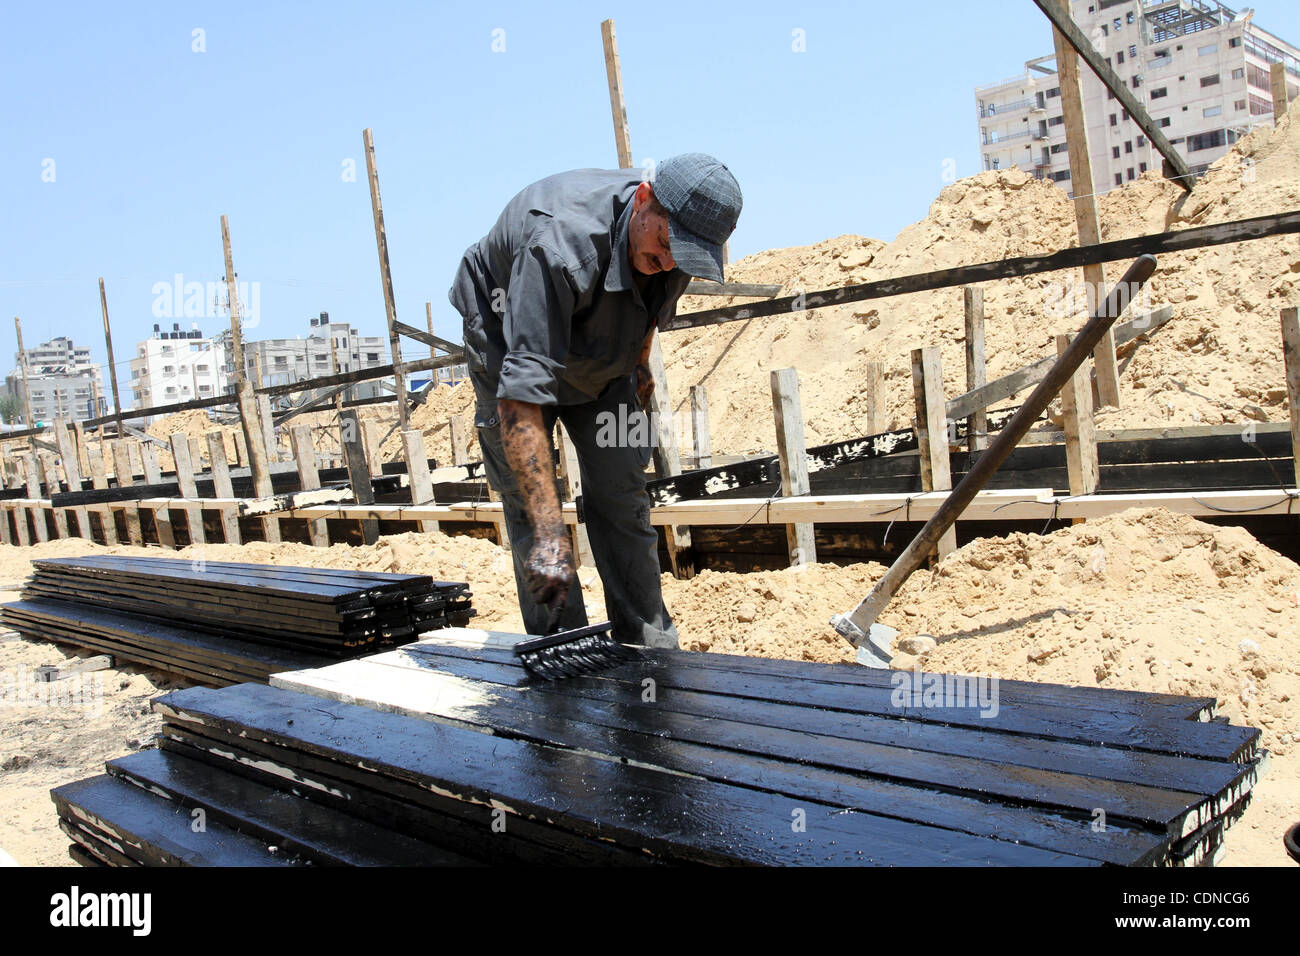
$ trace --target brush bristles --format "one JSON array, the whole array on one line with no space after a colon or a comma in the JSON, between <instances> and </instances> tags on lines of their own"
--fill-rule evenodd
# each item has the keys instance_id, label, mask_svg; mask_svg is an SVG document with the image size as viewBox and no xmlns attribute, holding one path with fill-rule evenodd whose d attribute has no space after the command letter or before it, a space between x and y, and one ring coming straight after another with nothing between
<instances>
[{"instance_id":1,"label":"brush bristles","mask_svg":"<svg viewBox=\"0 0 1300 956\"><path fill-rule=\"evenodd\" d=\"M552 680L589 674L619 665L635 658L634 652L613 641L605 633L582 637L570 642L522 654L520 660L529 672L545 679Z\"/></svg>"}]
</instances>

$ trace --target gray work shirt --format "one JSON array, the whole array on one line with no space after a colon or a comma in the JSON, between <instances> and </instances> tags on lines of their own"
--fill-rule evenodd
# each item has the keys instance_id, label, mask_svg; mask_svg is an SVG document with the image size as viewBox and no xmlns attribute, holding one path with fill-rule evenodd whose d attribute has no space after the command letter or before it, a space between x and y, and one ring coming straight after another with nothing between
<instances>
[{"instance_id":1,"label":"gray work shirt","mask_svg":"<svg viewBox=\"0 0 1300 956\"><path fill-rule=\"evenodd\" d=\"M633 194L643 180L632 170L583 169L554 175L528 186L511 200L489 233L464 253L448 297L464 318L464 344L470 372L480 390L502 398L542 405L576 405L595 400L615 379L632 374L652 321L661 325L675 314L676 304L691 277L678 269L652 276L642 294L627 256Z\"/></svg>"}]
</instances>

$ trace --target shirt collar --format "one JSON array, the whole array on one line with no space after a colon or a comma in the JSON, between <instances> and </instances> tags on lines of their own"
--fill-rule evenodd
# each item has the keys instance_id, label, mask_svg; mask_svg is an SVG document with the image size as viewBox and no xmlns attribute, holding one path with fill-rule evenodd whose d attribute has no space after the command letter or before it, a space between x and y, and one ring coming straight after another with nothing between
<instances>
[{"instance_id":1,"label":"shirt collar","mask_svg":"<svg viewBox=\"0 0 1300 956\"><path fill-rule=\"evenodd\" d=\"M604 286L607 291L635 291L634 273L628 257L630 237L630 219L634 203L629 199L620 217L614 227L614 237L612 257L607 273Z\"/></svg>"}]
</instances>

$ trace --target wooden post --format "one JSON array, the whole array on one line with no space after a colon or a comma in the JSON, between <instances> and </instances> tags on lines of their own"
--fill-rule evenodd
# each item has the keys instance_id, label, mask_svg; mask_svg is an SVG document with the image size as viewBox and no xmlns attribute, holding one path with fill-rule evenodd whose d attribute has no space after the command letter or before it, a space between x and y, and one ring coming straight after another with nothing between
<instances>
[{"instance_id":1,"label":"wooden post","mask_svg":"<svg viewBox=\"0 0 1300 956\"><path fill-rule=\"evenodd\" d=\"M270 404L270 397L265 395L258 395L257 400L260 424L263 432L263 440L268 453L268 461L280 461L278 442L276 436L272 410Z\"/></svg>"},{"instance_id":2,"label":"wooden post","mask_svg":"<svg viewBox=\"0 0 1300 956\"><path fill-rule=\"evenodd\" d=\"M987 382L984 325L984 305L982 288L968 285L964 290L965 340L966 382L968 391L984 386ZM971 452L977 452L987 447L987 414L985 409L980 409L970 416L968 422L968 447Z\"/></svg>"},{"instance_id":3,"label":"wooden post","mask_svg":"<svg viewBox=\"0 0 1300 956\"><path fill-rule=\"evenodd\" d=\"M368 470L370 475L382 474L382 467L383 457L381 451L381 440L378 423L372 419L361 420L358 415L360 423Z\"/></svg>"},{"instance_id":4,"label":"wooden post","mask_svg":"<svg viewBox=\"0 0 1300 956\"><path fill-rule=\"evenodd\" d=\"M885 431L887 427L885 411L884 372L882 363L870 362L866 366L866 376L867 412L866 433L871 436Z\"/></svg>"},{"instance_id":5,"label":"wooden post","mask_svg":"<svg viewBox=\"0 0 1300 956\"><path fill-rule=\"evenodd\" d=\"M561 475L565 485L568 499L575 502L582 493L581 470L575 448L564 427L562 422L557 422L556 439ZM572 525L572 542L577 567L595 568L594 554L591 549L588 533L584 522Z\"/></svg>"},{"instance_id":6,"label":"wooden post","mask_svg":"<svg viewBox=\"0 0 1300 956\"><path fill-rule=\"evenodd\" d=\"M428 332L431 337L434 336L434 327L430 301L426 301L426 313ZM431 342L429 347L430 349L430 358L436 358L436 346ZM437 370L430 370L436 384Z\"/></svg>"},{"instance_id":7,"label":"wooden post","mask_svg":"<svg viewBox=\"0 0 1300 956\"><path fill-rule=\"evenodd\" d=\"M613 124L615 129L617 151L620 168L631 168L633 164L626 107L621 78L621 73L614 22L612 18L604 20L601 25Z\"/></svg>"},{"instance_id":8,"label":"wooden post","mask_svg":"<svg viewBox=\"0 0 1300 956\"><path fill-rule=\"evenodd\" d=\"M782 484L781 490L783 498L809 495L810 488L797 371L792 367L771 372L771 387ZM810 522L786 525L789 561L792 567L800 567L817 562L814 527Z\"/></svg>"},{"instance_id":9,"label":"wooden post","mask_svg":"<svg viewBox=\"0 0 1300 956\"><path fill-rule=\"evenodd\" d=\"M697 470L711 467L711 447L709 431L707 398L705 385L690 386L692 430Z\"/></svg>"},{"instance_id":10,"label":"wooden post","mask_svg":"<svg viewBox=\"0 0 1300 956\"><path fill-rule=\"evenodd\" d=\"M69 431L67 422L58 418L55 422L55 437L66 482L70 492L79 492L83 490L82 476L77 451L77 445L73 433ZM93 540L87 508L83 506L72 509L77 522L79 535L88 540Z\"/></svg>"},{"instance_id":11,"label":"wooden post","mask_svg":"<svg viewBox=\"0 0 1300 956\"><path fill-rule=\"evenodd\" d=\"M332 331L330 337L332 373L337 376L340 372L340 368L338 359L337 346ZM341 415L343 410L344 391L336 393L334 401L336 413ZM345 390L351 395L351 388Z\"/></svg>"},{"instance_id":12,"label":"wooden post","mask_svg":"<svg viewBox=\"0 0 1300 956\"><path fill-rule=\"evenodd\" d=\"M17 544L24 547L31 545L31 535L28 522L29 508L15 506L12 511L14 522ZM19 459L15 457L10 459L14 466L15 472L15 487L21 487L25 481L25 459Z\"/></svg>"},{"instance_id":13,"label":"wooden post","mask_svg":"<svg viewBox=\"0 0 1300 956\"><path fill-rule=\"evenodd\" d=\"M1294 482L1296 487L1300 487L1300 311L1295 307L1288 307L1281 310L1281 326L1283 342L1283 348L1289 405L1290 429L1295 467Z\"/></svg>"},{"instance_id":14,"label":"wooden post","mask_svg":"<svg viewBox=\"0 0 1300 956\"><path fill-rule=\"evenodd\" d=\"M81 421L74 421L72 425L74 446L74 456L78 463L79 472L83 477L90 471L89 460L89 453L84 425Z\"/></svg>"},{"instance_id":15,"label":"wooden post","mask_svg":"<svg viewBox=\"0 0 1300 956\"><path fill-rule=\"evenodd\" d=\"M44 542L49 540L48 522L45 514L45 510L41 502L43 498L36 451L30 451L23 458L26 474L26 485L28 498L36 502L28 508L34 527L37 541Z\"/></svg>"},{"instance_id":16,"label":"wooden post","mask_svg":"<svg viewBox=\"0 0 1300 956\"><path fill-rule=\"evenodd\" d=\"M416 429L406 429L401 433L411 495L412 505L434 503L433 487L428 468L427 453L422 433ZM435 533L439 531L439 523L434 520L422 520L420 524L422 533Z\"/></svg>"},{"instance_id":17,"label":"wooden post","mask_svg":"<svg viewBox=\"0 0 1300 956\"><path fill-rule=\"evenodd\" d=\"M318 490L321 486L309 427L304 424L290 427L290 443L302 490L307 491ZM307 518L308 530L312 545L316 547L329 547L330 543L326 518Z\"/></svg>"},{"instance_id":18,"label":"wooden post","mask_svg":"<svg viewBox=\"0 0 1300 956\"><path fill-rule=\"evenodd\" d=\"M1280 123L1288 108L1288 101L1285 62L1280 61L1270 64L1270 90L1271 94L1275 127Z\"/></svg>"},{"instance_id":19,"label":"wooden post","mask_svg":"<svg viewBox=\"0 0 1300 956\"><path fill-rule=\"evenodd\" d=\"M189 458L193 472L197 475L203 471L203 448L204 442L200 439L196 437L190 437L188 440Z\"/></svg>"},{"instance_id":20,"label":"wooden post","mask_svg":"<svg viewBox=\"0 0 1300 956\"><path fill-rule=\"evenodd\" d=\"M118 488L134 485L133 470L130 460L129 442L125 439L116 439L111 443ZM140 546L144 544L141 527L139 508L135 502L126 501L122 505L130 545Z\"/></svg>"},{"instance_id":21,"label":"wooden post","mask_svg":"<svg viewBox=\"0 0 1300 956\"><path fill-rule=\"evenodd\" d=\"M391 355L394 373L400 429L405 430L409 427L409 415L399 335L396 328L396 313L382 205L378 180L372 130L368 128L363 131L363 141L365 150L374 224L389 334Z\"/></svg>"},{"instance_id":22,"label":"wooden post","mask_svg":"<svg viewBox=\"0 0 1300 956\"><path fill-rule=\"evenodd\" d=\"M20 370L23 387L24 409L24 419L26 427L30 429L37 427L32 415L30 400L30 393L28 381L27 365L28 365L22 336L20 318L15 316L14 320L19 351Z\"/></svg>"},{"instance_id":23,"label":"wooden post","mask_svg":"<svg viewBox=\"0 0 1300 956\"><path fill-rule=\"evenodd\" d=\"M467 464L469 460L468 452L469 436L469 430L463 416L455 415L448 419L449 434L452 456L452 463L457 466Z\"/></svg>"},{"instance_id":24,"label":"wooden post","mask_svg":"<svg viewBox=\"0 0 1300 956\"><path fill-rule=\"evenodd\" d=\"M116 437L121 438L125 436L123 425L122 412L111 334L104 279L101 276L98 280L107 355L107 361L114 406L115 420L117 432Z\"/></svg>"},{"instance_id":25,"label":"wooden post","mask_svg":"<svg viewBox=\"0 0 1300 956\"><path fill-rule=\"evenodd\" d=\"M170 435L170 442L178 486L182 497L189 499L197 499L199 495L194 477L190 443L186 435L178 432ZM202 545L206 544L201 505L193 504L185 507L187 527L191 545Z\"/></svg>"},{"instance_id":26,"label":"wooden post","mask_svg":"<svg viewBox=\"0 0 1300 956\"><path fill-rule=\"evenodd\" d=\"M371 482L371 475L366 459L356 409L346 409L341 415L340 428L343 450L356 503L361 505L374 504L375 499ZM378 539L378 520L373 518L362 518L360 522L363 541L366 545L373 545Z\"/></svg>"},{"instance_id":27,"label":"wooden post","mask_svg":"<svg viewBox=\"0 0 1300 956\"><path fill-rule=\"evenodd\" d=\"M655 385L651 400L655 443L653 452L656 474L662 478L681 474L677 437L664 367L664 361L656 333L650 352L650 366ZM690 526L667 525L665 529L665 538L671 565L675 576L681 579L690 579L695 575Z\"/></svg>"},{"instance_id":28,"label":"wooden post","mask_svg":"<svg viewBox=\"0 0 1300 956\"><path fill-rule=\"evenodd\" d=\"M230 235L227 216L220 217L232 333L232 350L237 378L236 395L254 488L254 496L267 499L274 494L268 464L268 451L253 388L246 375L242 337L242 319L232 258ZM265 539L269 542L281 541L278 516L268 515L262 518Z\"/></svg>"},{"instance_id":29,"label":"wooden post","mask_svg":"<svg viewBox=\"0 0 1300 956\"><path fill-rule=\"evenodd\" d=\"M1094 493L1098 485L1099 463L1092 403L1092 391L1086 364L1074 372L1060 393L1062 402L1070 494L1076 496ZM1055 338L1058 356L1064 355L1070 344L1071 336L1059 333Z\"/></svg>"},{"instance_id":30,"label":"wooden post","mask_svg":"<svg viewBox=\"0 0 1300 956\"><path fill-rule=\"evenodd\" d=\"M106 505L94 507L95 512L99 515L105 545L115 545L119 543L114 510ZM89 456L89 469L93 489L106 489L108 485L103 454ZM105 445L101 429L101 446Z\"/></svg>"},{"instance_id":31,"label":"wooden post","mask_svg":"<svg viewBox=\"0 0 1300 956\"><path fill-rule=\"evenodd\" d=\"M142 461L145 484L160 484L162 479L156 446L150 442L138 442ZM169 507L152 508L158 541L161 546L174 549L175 541Z\"/></svg>"},{"instance_id":32,"label":"wooden post","mask_svg":"<svg viewBox=\"0 0 1300 956\"><path fill-rule=\"evenodd\" d=\"M234 431L235 461L236 467L247 467L249 463L249 458L246 440L242 431Z\"/></svg>"},{"instance_id":33,"label":"wooden post","mask_svg":"<svg viewBox=\"0 0 1300 956\"><path fill-rule=\"evenodd\" d=\"M919 448L923 492L948 491L952 489L948 435L940 356L940 351L936 346L912 350L911 357L916 420L914 424ZM937 554L942 558L957 548L955 524L940 537Z\"/></svg>"},{"instance_id":34,"label":"wooden post","mask_svg":"<svg viewBox=\"0 0 1300 956\"><path fill-rule=\"evenodd\" d=\"M1078 235L1080 246L1094 245L1102 241L1099 215L1084 112L1077 54L1063 34L1053 26L1053 34L1059 78ZM1119 408L1119 377L1113 331L1108 330L1094 354L1098 394L1102 404ZM1105 290L1105 272L1101 263L1083 267L1085 285L1094 292L1090 300L1100 302ZM1069 0L1055 0L1056 5L1069 17Z\"/></svg>"},{"instance_id":35,"label":"wooden post","mask_svg":"<svg viewBox=\"0 0 1300 956\"><path fill-rule=\"evenodd\" d=\"M10 509L3 501L0 501L0 543L7 545L13 545L14 541L10 531L9 519Z\"/></svg>"},{"instance_id":36,"label":"wooden post","mask_svg":"<svg viewBox=\"0 0 1300 956\"><path fill-rule=\"evenodd\" d=\"M59 491L59 481L54 462L54 457L47 453L41 453L38 457L41 476L45 486L48 498L52 499L53 495ZM56 508L51 504L50 510L55 528L57 538L69 538L66 509Z\"/></svg>"},{"instance_id":37,"label":"wooden post","mask_svg":"<svg viewBox=\"0 0 1300 956\"><path fill-rule=\"evenodd\" d=\"M209 452L211 474L214 486L214 493L216 498L233 499L234 495L223 435L221 431L211 431L206 435ZM237 510L223 507L220 511L225 540L229 544L242 544L242 539Z\"/></svg>"}]
</instances>

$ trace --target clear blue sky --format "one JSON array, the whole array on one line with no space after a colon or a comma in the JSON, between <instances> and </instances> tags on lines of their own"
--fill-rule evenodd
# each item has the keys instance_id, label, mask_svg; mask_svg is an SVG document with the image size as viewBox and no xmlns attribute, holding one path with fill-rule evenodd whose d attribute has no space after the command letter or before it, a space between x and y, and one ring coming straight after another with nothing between
<instances>
[{"instance_id":1,"label":"clear blue sky","mask_svg":"<svg viewBox=\"0 0 1300 956\"><path fill-rule=\"evenodd\" d=\"M432 300L438 334L458 339L460 322L445 297L462 250L484 233L513 192L545 174L580 166L616 166L599 22L615 17L635 159L704 150L728 162L745 192L745 209L731 244L732 257L853 232L886 239L927 212L951 159L958 177L976 173L979 159L973 87L1020 73L1025 60L1051 51L1050 29L1032 3L746 2L396 3L392 2L56 3L7 4L0 18L0 304L0 363L8 371L17 344L11 319L21 316L27 346L67 333L105 361L96 279L105 276L121 380L135 345L153 329L154 285L181 273L186 281L215 282L223 275L219 216L229 215L239 279L259 282L261 323L250 338L305 335L308 318L324 310L370 334L382 334L384 312L362 148L362 128L374 129L399 319L423 327L425 300ZM1300 9L1281 0L1259 0L1257 23L1287 38L1300 37ZM344 161L356 161L356 182L343 182ZM803 30L806 52L793 51L795 30ZM211 334L223 321L208 316L199 326ZM192 51L199 28L206 52Z\"/></svg>"}]
</instances>

